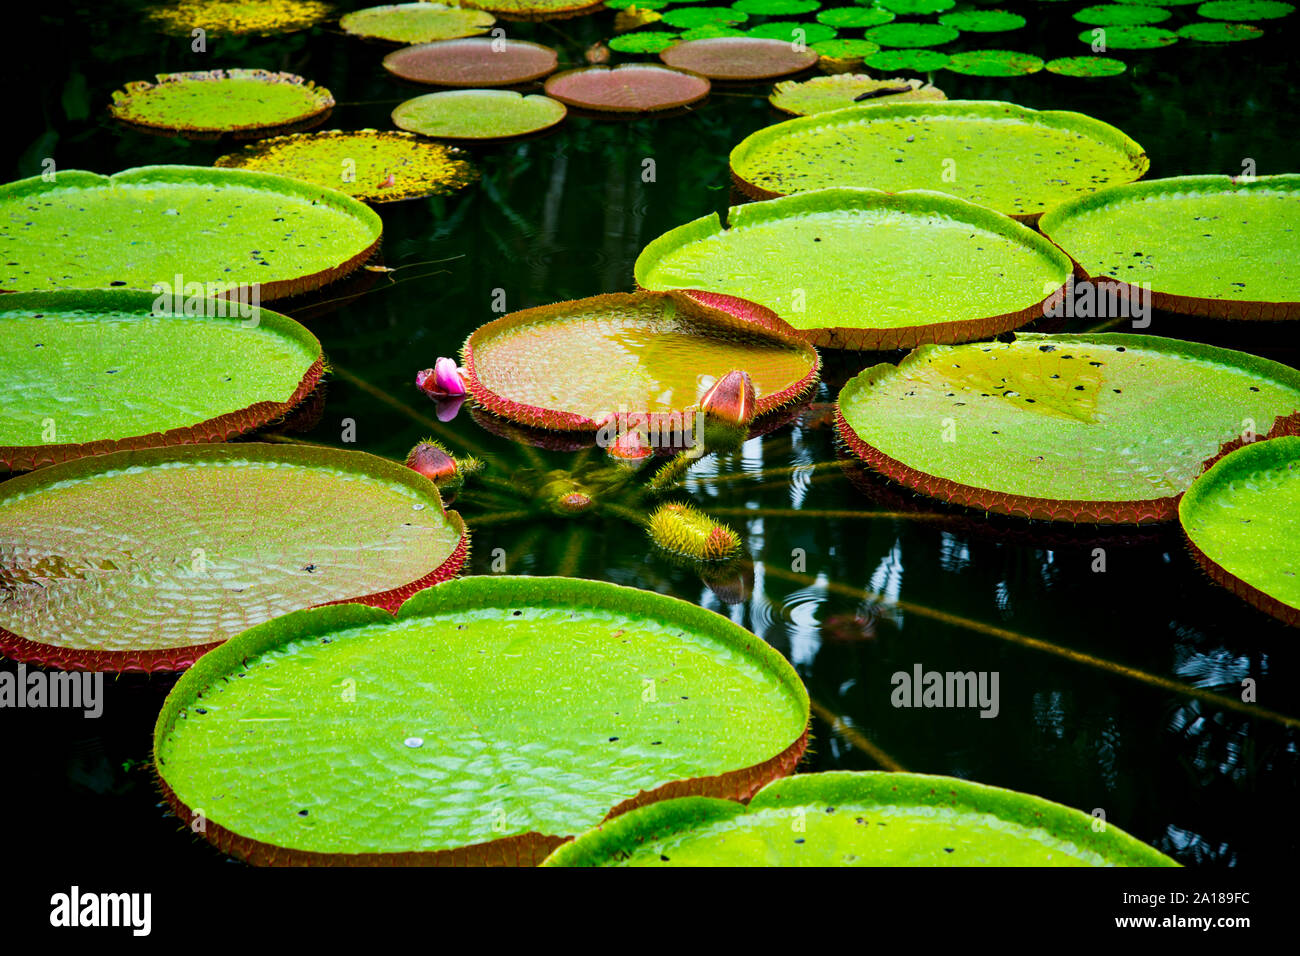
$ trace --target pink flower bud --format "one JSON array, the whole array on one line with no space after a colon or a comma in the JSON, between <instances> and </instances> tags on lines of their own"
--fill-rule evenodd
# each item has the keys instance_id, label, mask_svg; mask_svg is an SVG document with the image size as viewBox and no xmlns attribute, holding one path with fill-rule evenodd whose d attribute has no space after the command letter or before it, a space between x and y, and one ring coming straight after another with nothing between
<instances>
[{"instance_id":1,"label":"pink flower bud","mask_svg":"<svg viewBox=\"0 0 1300 956\"><path fill-rule=\"evenodd\" d=\"M417 373L416 385L432 399L437 400L466 396L465 371L457 366L453 358L439 357L433 369L426 369Z\"/></svg>"},{"instance_id":2,"label":"pink flower bud","mask_svg":"<svg viewBox=\"0 0 1300 956\"><path fill-rule=\"evenodd\" d=\"M733 369L712 385L700 399L700 408L707 416L725 424L737 426L748 426L753 419L756 406L756 392L748 372Z\"/></svg>"}]
</instances>

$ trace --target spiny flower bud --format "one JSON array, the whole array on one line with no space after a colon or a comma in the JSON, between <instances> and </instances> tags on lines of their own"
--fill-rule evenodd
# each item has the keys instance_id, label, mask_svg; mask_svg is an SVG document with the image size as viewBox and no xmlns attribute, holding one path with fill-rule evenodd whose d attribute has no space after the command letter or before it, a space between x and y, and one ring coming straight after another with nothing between
<instances>
[{"instance_id":1,"label":"spiny flower bud","mask_svg":"<svg viewBox=\"0 0 1300 956\"><path fill-rule=\"evenodd\" d=\"M735 531L691 506L677 503L667 503L655 510L649 518L648 533L657 546L674 555L696 561L715 562L728 560L740 552L741 544L740 537Z\"/></svg>"},{"instance_id":2,"label":"spiny flower bud","mask_svg":"<svg viewBox=\"0 0 1300 956\"><path fill-rule=\"evenodd\" d=\"M700 399L700 408L709 418L727 425L748 427L754 417L757 399L755 387L748 373L741 370L732 370L714 383Z\"/></svg>"}]
</instances>

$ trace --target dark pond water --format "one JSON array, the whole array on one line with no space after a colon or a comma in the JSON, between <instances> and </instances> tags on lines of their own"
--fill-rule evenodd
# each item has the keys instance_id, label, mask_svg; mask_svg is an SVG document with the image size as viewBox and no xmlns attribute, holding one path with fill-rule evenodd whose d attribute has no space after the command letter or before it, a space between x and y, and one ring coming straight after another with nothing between
<instances>
[{"instance_id":1,"label":"dark pond water","mask_svg":"<svg viewBox=\"0 0 1300 956\"><path fill-rule=\"evenodd\" d=\"M508 489L547 469L579 471L598 457L539 451L493 435L464 413L444 427L412 384L415 371L457 351L469 332L492 317L493 290L503 289L510 310L632 287L632 263L647 241L680 223L729 204L726 154L742 137L776 119L759 86L721 91L684 117L610 122L573 117L550 136L474 150L483 181L458 196L383 207L385 264L396 269L332 312L300 313L323 342L334 367L320 421L306 433L284 437L340 445L346 420L355 421L356 447L397 458L427 433L483 458L503 486L482 487L456 504L473 528L472 573L488 573L500 548L512 573L581 575L652 589L711 607L756 631L793 661L815 700L815 736L806 770L900 768L959 776L1034 793L1105 817L1187 864L1248 865L1293 860L1297 846L1294 807L1299 769L1296 635L1208 583L1185 552L1176 530L1133 535L1073 533L946 510L840 466L826 405L845 379L882 356L828 357L826 380L813 406L793 423L702 469L688 489L711 513L741 529L753 561L752 592L746 601L654 556L637 526L605 509L574 518L551 517ZM29 97L7 124L6 179L40 172L40 159L103 172L156 162L207 165L227 148L139 135L114 128L102 112L112 88L159 72L233 66L291 70L331 88L340 104L328 126L389 128L389 110L413 94L378 66L384 50L324 30L278 38L213 40L206 55L143 29L132 5L44 3L38 27L6 65ZM951 98L1007 99L1032 107L1076 109L1115 124L1139 141L1152 157L1151 176L1240 171L1247 158L1264 174L1296 169L1294 25L1271 21L1257 42L1120 53L1131 69L1119 78L1085 81L1043 74L1006 80L934 74ZM124 678L111 686L105 716L97 721L29 711L4 714L9 834L115 858L212 867L222 858L184 833L160 810L149 767L150 729L169 680ZM927 669L997 671L1001 712L989 720L970 710L894 709L890 675L918 664ZM954 49L1000 46L1051 56L1084 54L1070 3L1009 3L1032 20L1027 31L958 41ZM1293 344L1283 333L1212 327L1157 313L1151 332L1212 340L1297 363ZM555 45L570 63L611 31L612 13L551 25L510 25L510 35ZM1242 680L1258 683L1257 704L1241 703ZM48 829L12 823L34 818L65 821ZM656 161L656 181L641 180L646 157ZM1105 572L1094 571L1096 548L1105 550Z\"/></svg>"}]
</instances>

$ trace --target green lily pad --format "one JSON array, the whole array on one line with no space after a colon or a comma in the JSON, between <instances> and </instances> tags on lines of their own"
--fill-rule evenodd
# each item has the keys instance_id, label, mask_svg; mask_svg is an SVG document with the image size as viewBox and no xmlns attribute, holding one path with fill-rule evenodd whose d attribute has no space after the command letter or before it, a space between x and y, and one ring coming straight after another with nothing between
<instances>
[{"instance_id":1,"label":"green lily pad","mask_svg":"<svg viewBox=\"0 0 1300 956\"><path fill-rule=\"evenodd\" d=\"M1300 275L1293 265L1300 260L1300 174L1234 180L1224 176L1175 177L1108 189L1062 206L1042 219L1040 229L1074 258L1089 276L1150 285L1154 307L1168 311L1221 318L1275 320L1300 318Z\"/></svg>"},{"instance_id":2,"label":"green lily pad","mask_svg":"<svg viewBox=\"0 0 1300 956\"><path fill-rule=\"evenodd\" d=\"M605 8L602 0L521 0L462 0L460 7L488 11L507 21L540 21L569 18L591 14Z\"/></svg>"},{"instance_id":3,"label":"green lily pad","mask_svg":"<svg viewBox=\"0 0 1300 956\"><path fill-rule=\"evenodd\" d=\"M1126 64L1122 61L1113 58L1090 56L1080 56L1054 59L1047 62L1044 67L1047 71L1058 75L1087 78L1116 76L1126 71Z\"/></svg>"},{"instance_id":4,"label":"green lily pad","mask_svg":"<svg viewBox=\"0 0 1300 956\"><path fill-rule=\"evenodd\" d=\"M155 28L170 35L190 37L194 29L200 29L210 36L277 35L308 29L322 23L334 15L332 5L318 0L175 0L150 7L144 13L146 20Z\"/></svg>"},{"instance_id":5,"label":"green lily pad","mask_svg":"<svg viewBox=\"0 0 1300 956\"><path fill-rule=\"evenodd\" d=\"M1065 282L1072 268L1067 257L1029 229L991 210L937 192L909 191L890 194L868 189L826 189L730 208L726 229L714 214L680 226L652 241L636 260L636 282L646 289L696 289L743 297L772 310L816 345L863 350L890 349L937 341L967 341L1018 327L1041 313L1042 302Z\"/></svg>"},{"instance_id":6,"label":"green lily pad","mask_svg":"<svg viewBox=\"0 0 1300 956\"><path fill-rule=\"evenodd\" d=\"M431 2L419 2L370 7L345 14L340 20L340 27L344 32L354 36L406 44L416 44L481 35L487 32L497 20L488 12Z\"/></svg>"},{"instance_id":7,"label":"green lily pad","mask_svg":"<svg viewBox=\"0 0 1300 956\"><path fill-rule=\"evenodd\" d=\"M821 6L820 0L737 0L731 6L735 9L750 15L763 16L783 16L800 15L818 10Z\"/></svg>"},{"instance_id":8,"label":"green lily pad","mask_svg":"<svg viewBox=\"0 0 1300 956\"><path fill-rule=\"evenodd\" d=\"M1110 49L1125 50L1154 49L1170 46L1178 41L1179 34L1162 28L1147 26L1117 26L1113 27L1094 27L1080 33L1078 37L1083 42L1091 45L1101 41L1100 53Z\"/></svg>"},{"instance_id":9,"label":"green lily pad","mask_svg":"<svg viewBox=\"0 0 1300 956\"><path fill-rule=\"evenodd\" d=\"M747 36L746 32L742 29L717 23L711 23L696 27L690 28L681 32L680 41L689 41L711 39L726 37L743 37Z\"/></svg>"},{"instance_id":10,"label":"green lily pad","mask_svg":"<svg viewBox=\"0 0 1300 956\"><path fill-rule=\"evenodd\" d=\"M658 11L670 5L671 0L606 0L605 5L608 9L623 10L629 9L634 7L641 10L649 10Z\"/></svg>"},{"instance_id":11,"label":"green lily pad","mask_svg":"<svg viewBox=\"0 0 1300 956\"><path fill-rule=\"evenodd\" d=\"M1172 16L1171 12L1160 7L1118 3L1113 3L1086 7L1073 13L1074 19L1086 24L1105 26L1127 26L1148 25L1163 22Z\"/></svg>"},{"instance_id":12,"label":"green lily pad","mask_svg":"<svg viewBox=\"0 0 1300 956\"><path fill-rule=\"evenodd\" d=\"M1026 20L1023 16L1003 10L993 9L989 10L974 10L946 13L939 17L938 23L966 32L975 32L980 33L1009 31L1023 28L1026 24Z\"/></svg>"},{"instance_id":13,"label":"green lily pad","mask_svg":"<svg viewBox=\"0 0 1300 956\"><path fill-rule=\"evenodd\" d=\"M916 101L940 101L946 99L942 90L916 79L878 79L862 74L843 74L816 77L803 81L787 81L776 84L769 100L778 110L795 115L813 115L866 104L872 105ZM859 102L856 97L877 92L884 94Z\"/></svg>"},{"instance_id":14,"label":"green lily pad","mask_svg":"<svg viewBox=\"0 0 1300 956\"><path fill-rule=\"evenodd\" d=\"M0 617L0 651L9 657L63 668L153 671L184 669L210 648L249 627L293 610L350 599L393 610L412 592L457 574L467 551L467 538L459 515L444 511L434 483L404 466L363 453L310 446L242 444L191 445L116 452L50 466L0 484L0 549L6 556Z\"/></svg>"},{"instance_id":15,"label":"green lily pad","mask_svg":"<svg viewBox=\"0 0 1300 956\"><path fill-rule=\"evenodd\" d=\"M1127 4L1148 5L1167 7L1171 7L1192 5L1202 1L1200 0L1115 0L1115 2Z\"/></svg>"},{"instance_id":16,"label":"green lily pad","mask_svg":"<svg viewBox=\"0 0 1300 956\"><path fill-rule=\"evenodd\" d=\"M462 151L403 132L366 130L334 131L278 137L246 146L242 151L217 158L214 165L224 168L241 168L275 173L338 190L367 202L387 202L455 193L478 179L477 170Z\"/></svg>"},{"instance_id":17,"label":"green lily pad","mask_svg":"<svg viewBox=\"0 0 1300 956\"><path fill-rule=\"evenodd\" d=\"M812 44L811 48L820 56L835 59L861 59L880 50L879 45L867 40L848 39L836 38L838 39L823 40Z\"/></svg>"},{"instance_id":18,"label":"green lily pad","mask_svg":"<svg viewBox=\"0 0 1300 956\"><path fill-rule=\"evenodd\" d=\"M539 79L553 72L559 63L555 49L537 43L499 38L465 38L404 47L389 54L382 60L385 70L400 78L411 82L458 88L478 88L516 85ZM629 36L650 36L650 34L632 34Z\"/></svg>"},{"instance_id":19,"label":"green lily pad","mask_svg":"<svg viewBox=\"0 0 1300 956\"><path fill-rule=\"evenodd\" d=\"M982 50L964 52L951 55L945 68L953 72L970 75L1003 77L1027 75L1040 71L1044 65L1042 59L1034 55L1004 50Z\"/></svg>"},{"instance_id":20,"label":"green lily pad","mask_svg":"<svg viewBox=\"0 0 1300 956\"><path fill-rule=\"evenodd\" d=\"M736 82L766 80L797 73L816 64L819 58L815 52L805 49L796 49L790 42L747 36L697 39L681 43L661 53L659 58L667 65L701 74L713 80Z\"/></svg>"},{"instance_id":21,"label":"green lily pad","mask_svg":"<svg viewBox=\"0 0 1300 956\"><path fill-rule=\"evenodd\" d=\"M951 9L956 6L956 0L879 0L879 6L901 15L926 15L943 12Z\"/></svg>"},{"instance_id":22,"label":"green lily pad","mask_svg":"<svg viewBox=\"0 0 1300 956\"><path fill-rule=\"evenodd\" d=\"M908 189L936 189L1028 221L1079 194L1091 193L1100 186L1134 180L1149 166L1141 147L1115 128L1080 113L1035 110L997 101L950 101L931 103L902 103L863 107L790 120L764 128L746 138L731 152L730 163L736 185L756 199L839 186L864 186L893 192Z\"/></svg>"},{"instance_id":23,"label":"green lily pad","mask_svg":"<svg viewBox=\"0 0 1300 956\"><path fill-rule=\"evenodd\" d=\"M0 469L27 470L88 455L149 446L225 441L282 417L310 393L322 376L323 358L319 341L294 320L248 303L210 299L198 288L190 299L182 288L177 296L123 290L22 293L0 297L0 379L8 383L9 395L0 411Z\"/></svg>"},{"instance_id":24,"label":"green lily pad","mask_svg":"<svg viewBox=\"0 0 1300 956\"><path fill-rule=\"evenodd\" d=\"M1179 29L1177 34L1180 38L1209 43L1223 43L1254 39L1263 35L1265 30L1249 23L1202 22L1187 25Z\"/></svg>"},{"instance_id":25,"label":"green lily pad","mask_svg":"<svg viewBox=\"0 0 1300 956\"><path fill-rule=\"evenodd\" d=\"M788 43L811 46L816 43L833 39L838 32L832 27L817 23L786 21L772 21L750 28L746 31L748 36L778 40Z\"/></svg>"},{"instance_id":26,"label":"green lily pad","mask_svg":"<svg viewBox=\"0 0 1300 956\"><path fill-rule=\"evenodd\" d=\"M838 428L853 452L873 469L920 493L980 510L1046 520L1135 524L1174 520L1178 499L1213 457L1250 427L1262 434L1300 422L1300 372L1249 354L1161 337L1120 334L1047 335L1019 334L1014 341L918 348L897 365L879 365L856 376L840 393Z\"/></svg>"},{"instance_id":27,"label":"green lily pad","mask_svg":"<svg viewBox=\"0 0 1300 956\"><path fill-rule=\"evenodd\" d=\"M482 326L468 338L464 352L470 393L480 405L498 416L534 427L570 431L596 431L608 416L642 415L650 422L674 420L680 431L684 412L695 407L709 386L734 368L749 372L757 395L756 416L766 415L805 397L817 382L818 360L815 351L770 313L755 321L677 294L610 294L515 312ZM734 307L747 317L753 305L738 302Z\"/></svg>"},{"instance_id":28,"label":"green lily pad","mask_svg":"<svg viewBox=\"0 0 1300 956\"><path fill-rule=\"evenodd\" d=\"M700 101L710 93L711 85L708 79L696 74L651 64L636 63L616 66L591 66L561 72L550 77L544 87L547 95L570 106L601 112L644 113L675 109Z\"/></svg>"},{"instance_id":29,"label":"green lily pad","mask_svg":"<svg viewBox=\"0 0 1300 956\"><path fill-rule=\"evenodd\" d=\"M745 22L748 18L748 14L730 7L698 6L670 10L664 13L662 22L667 25L680 28L690 28L713 24L732 24Z\"/></svg>"},{"instance_id":30,"label":"green lily pad","mask_svg":"<svg viewBox=\"0 0 1300 956\"><path fill-rule=\"evenodd\" d=\"M59 171L54 182L35 177L0 186L0 239L5 249L5 264L0 265L0 291L23 291L120 286L150 291L159 282L171 283L179 273L185 282L219 283L220 291L256 284L263 302L313 289L351 272L369 257L380 239L382 222L372 209L342 193L276 175L239 170L178 166L132 168L109 177L77 170Z\"/></svg>"},{"instance_id":31,"label":"green lily pad","mask_svg":"<svg viewBox=\"0 0 1300 956\"><path fill-rule=\"evenodd\" d=\"M615 52L652 54L661 52L679 41L679 35L671 32L659 30L650 30L629 33L614 37L608 43L609 48Z\"/></svg>"},{"instance_id":32,"label":"green lily pad","mask_svg":"<svg viewBox=\"0 0 1300 956\"><path fill-rule=\"evenodd\" d=\"M507 138L541 131L560 123L568 112L563 103L542 95L523 95L515 91L471 89L467 90L452 90L428 94L403 102L392 113L393 122L399 128L430 137L450 139L483 140Z\"/></svg>"},{"instance_id":33,"label":"green lily pad","mask_svg":"<svg viewBox=\"0 0 1300 956\"><path fill-rule=\"evenodd\" d=\"M943 776L902 773L840 771L798 775L767 785L747 805L697 796L652 804L604 823L558 849L543 863L547 866L920 866L1176 866L1175 861L1110 824L1099 831L1091 815L1038 797Z\"/></svg>"},{"instance_id":34,"label":"green lily pad","mask_svg":"<svg viewBox=\"0 0 1300 956\"><path fill-rule=\"evenodd\" d=\"M1246 444L1225 456L1193 482L1179 504L1179 518L1195 556L1213 579L1250 603L1293 626L1300 626L1300 497L1300 437L1280 437L1271 440Z\"/></svg>"},{"instance_id":35,"label":"green lily pad","mask_svg":"<svg viewBox=\"0 0 1300 956\"><path fill-rule=\"evenodd\" d=\"M157 75L157 82L136 81L113 93L110 114L120 122L157 131L209 137L231 132L238 138L264 135L269 131L322 122L332 110L335 101L329 91L293 74L268 72L264 70L215 70Z\"/></svg>"},{"instance_id":36,"label":"green lily pad","mask_svg":"<svg viewBox=\"0 0 1300 956\"><path fill-rule=\"evenodd\" d=\"M1238 21L1245 21L1282 18L1289 15L1295 11L1295 5L1277 0L1211 0L1198 6L1196 14L1208 19Z\"/></svg>"},{"instance_id":37,"label":"green lily pad","mask_svg":"<svg viewBox=\"0 0 1300 956\"><path fill-rule=\"evenodd\" d=\"M842 7L822 10L815 15L818 22L837 28L870 27L892 22L896 16L893 12L876 7Z\"/></svg>"},{"instance_id":38,"label":"green lily pad","mask_svg":"<svg viewBox=\"0 0 1300 956\"><path fill-rule=\"evenodd\" d=\"M535 863L558 844L614 813L673 796L701 793L742 799L793 768L806 744L809 699L794 669L765 642L717 614L665 595L577 579L485 576L440 584L409 600L394 617L350 605L302 612L252 629L205 657L171 690L155 728L153 757L166 797L183 821L202 811L205 836L227 853L256 863ZM323 771L343 760L348 773Z\"/></svg>"},{"instance_id":39,"label":"green lily pad","mask_svg":"<svg viewBox=\"0 0 1300 956\"><path fill-rule=\"evenodd\" d=\"M902 23L895 22L873 27L865 31L866 38L885 47L908 48L921 48L942 45L956 39L960 35L957 29L939 24L917 23L912 22Z\"/></svg>"},{"instance_id":40,"label":"green lily pad","mask_svg":"<svg viewBox=\"0 0 1300 956\"><path fill-rule=\"evenodd\" d=\"M948 55L935 51L919 49L909 50L889 50L874 54L865 59L865 65L881 70L910 70L918 72L930 72L942 68L948 61Z\"/></svg>"}]
</instances>

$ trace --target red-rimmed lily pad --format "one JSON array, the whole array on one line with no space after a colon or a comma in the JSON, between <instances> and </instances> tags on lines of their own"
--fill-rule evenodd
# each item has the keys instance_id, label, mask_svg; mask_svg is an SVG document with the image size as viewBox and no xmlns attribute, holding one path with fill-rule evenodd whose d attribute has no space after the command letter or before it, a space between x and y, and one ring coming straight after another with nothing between
<instances>
[{"instance_id":1,"label":"red-rimmed lily pad","mask_svg":"<svg viewBox=\"0 0 1300 956\"><path fill-rule=\"evenodd\" d=\"M184 283L216 284L220 291L256 285L262 302L315 289L352 272L370 256L379 241L383 223L372 209L343 193L274 174L187 166L139 167L108 176L77 170L59 171L53 182L38 176L0 186L0 240L6 252L0 268L0 290L13 291L116 287L150 290L181 275Z\"/></svg>"},{"instance_id":2,"label":"red-rimmed lily pad","mask_svg":"<svg viewBox=\"0 0 1300 956\"><path fill-rule=\"evenodd\" d=\"M876 365L847 383L838 400L837 428L852 451L869 466L889 478L926 495L984 511L1038 519L1104 524L1142 524L1174 520L1179 497L1212 459L1254 429L1261 435L1300 433L1300 371L1244 353L1160 337L1112 333L1071 335L1020 334L1012 341L918 348L897 365Z\"/></svg>"},{"instance_id":3,"label":"red-rimmed lily pad","mask_svg":"<svg viewBox=\"0 0 1300 956\"><path fill-rule=\"evenodd\" d=\"M1214 580L1253 605L1293 626L1300 626L1300 437L1283 437L1247 444L1229 453L1193 482L1179 504L1179 518L1194 555Z\"/></svg>"},{"instance_id":4,"label":"red-rimmed lily pad","mask_svg":"<svg viewBox=\"0 0 1300 956\"><path fill-rule=\"evenodd\" d=\"M1127 67L1123 61L1112 58L1096 56L1079 56L1053 59L1045 63L1044 68L1049 72L1064 76L1083 78L1095 78L1116 76L1124 73Z\"/></svg>"},{"instance_id":5,"label":"red-rimmed lily pad","mask_svg":"<svg viewBox=\"0 0 1300 956\"><path fill-rule=\"evenodd\" d=\"M719 37L682 42L660 54L660 59L669 66L698 73L714 80L739 82L772 79L798 73L816 64L819 54L810 50L795 50L790 43L779 40L750 37Z\"/></svg>"},{"instance_id":6,"label":"red-rimmed lily pad","mask_svg":"<svg viewBox=\"0 0 1300 956\"><path fill-rule=\"evenodd\" d=\"M325 121L335 104L331 92L294 74L261 70L214 70L157 75L156 82L136 81L113 93L110 114L120 122L158 132L208 138L229 132L238 138L265 136L274 131L299 129Z\"/></svg>"},{"instance_id":7,"label":"red-rimmed lily pad","mask_svg":"<svg viewBox=\"0 0 1300 956\"><path fill-rule=\"evenodd\" d=\"M1069 254L1089 277L1149 287L1153 307L1179 313L1219 318L1263 320L1300 319L1300 273L1294 266L1300 259L1300 174L1235 179L1225 176L1192 176L1155 180L1108 189L1061 206L1040 220L1040 230Z\"/></svg>"},{"instance_id":8,"label":"red-rimmed lily pad","mask_svg":"<svg viewBox=\"0 0 1300 956\"><path fill-rule=\"evenodd\" d=\"M678 432L709 386L735 368L749 373L757 394L755 417L766 416L807 396L818 380L818 355L775 315L748 302L707 295L697 299L682 294L616 293L525 310L502 317L477 329L466 342L464 353L470 395L489 412L525 425L563 431L596 431L610 417L643 416L646 425Z\"/></svg>"},{"instance_id":9,"label":"red-rimmed lily pad","mask_svg":"<svg viewBox=\"0 0 1300 956\"><path fill-rule=\"evenodd\" d=\"M862 74L845 73L812 78L805 81L787 81L776 84L769 100L774 107L789 114L800 116L829 112L859 105L919 101L940 101L947 98L942 90L916 79L881 79Z\"/></svg>"},{"instance_id":10,"label":"red-rimmed lily pad","mask_svg":"<svg viewBox=\"0 0 1300 956\"><path fill-rule=\"evenodd\" d=\"M208 298L197 288L193 299L126 290L21 293L0 297L0 375L10 392L0 412L0 470L29 470L58 462L130 448L226 441L282 417L306 398L321 378L324 358L317 338L292 319L247 303Z\"/></svg>"},{"instance_id":11,"label":"red-rimmed lily pad","mask_svg":"<svg viewBox=\"0 0 1300 956\"><path fill-rule=\"evenodd\" d=\"M545 94L570 106L589 110L628 113L642 113L676 109L698 102L709 95L710 80L698 74L650 64L625 64L616 67L594 66L561 72L549 78L545 85Z\"/></svg>"},{"instance_id":12,"label":"red-rimmed lily pad","mask_svg":"<svg viewBox=\"0 0 1300 956\"><path fill-rule=\"evenodd\" d=\"M367 130L334 131L278 137L246 146L241 152L220 157L215 163L217 167L250 169L272 172L335 189L364 201L378 203L453 194L477 180L478 172L463 151L404 132Z\"/></svg>"},{"instance_id":13,"label":"red-rimmed lily pad","mask_svg":"<svg viewBox=\"0 0 1300 956\"><path fill-rule=\"evenodd\" d=\"M390 73L406 81L449 87L472 88L510 86L535 80L553 73L559 62L555 49L528 41L508 39L467 38L406 47L388 54L383 61L383 66Z\"/></svg>"},{"instance_id":14,"label":"red-rimmed lily pad","mask_svg":"<svg viewBox=\"0 0 1300 956\"><path fill-rule=\"evenodd\" d=\"M535 864L563 841L613 816L662 799L695 795L747 799L763 785L790 772L806 748L808 696L794 669L763 640L717 614L663 595L595 581L495 576L455 580L415 595L393 618L368 608L347 605L300 612L249 630L202 659L171 691L155 726L154 759L165 797L186 824L201 810L206 838L228 854L259 864ZM348 773L327 772L342 759Z\"/></svg>"},{"instance_id":15,"label":"red-rimmed lily pad","mask_svg":"<svg viewBox=\"0 0 1300 956\"><path fill-rule=\"evenodd\" d=\"M415 591L456 575L464 560L469 542L459 515L444 510L434 483L404 466L359 452L304 446L241 443L195 445L114 452L51 466L0 484L0 553L6 556L0 576L0 651L9 657L63 668L118 671L182 670L211 648L251 626L295 610L350 599L392 610Z\"/></svg>"},{"instance_id":16,"label":"red-rimmed lily pad","mask_svg":"<svg viewBox=\"0 0 1300 956\"><path fill-rule=\"evenodd\" d=\"M1234 42L1259 38L1265 31L1261 28L1252 24L1221 22L1200 22L1183 26L1177 32L1178 37L1199 42L1212 43L1221 43Z\"/></svg>"},{"instance_id":17,"label":"red-rimmed lily pad","mask_svg":"<svg viewBox=\"0 0 1300 956\"><path fill-rule=\"evenodd\" d=\"M509 90L467 89L431 93L403 102L392 113L393 122L397 127L422 135L437 138L475 140L493 140L525 135L548 129L562 121L568 112L566 106L557 100L539 94L525 95Z\"/></svg>"},{"instance_id":18,"label":"red-rimmed lily pad","mask_svg":"<svg viewBox=\"0 0 1300 956\"><path fill-rule=\"evenodd\" d=\"M194 30L199 29L212 36L276 35L305 30L322 23L333 15L332 5L318 0L174 0L148 8L144 13L145 20L164 33L190 38Z\"/></svg>"},{"instance_id":19,"label":"red-rimmed lily pad","mask_svg":"<svg viewBox=\"0 0 1300 956\"><path fill-rule=\"evenodd\" d=\"M544 866L811 866L815 867L880 866L956 867L965 866L1176 866L1175 861L1112 825L1097 829L1092 815L1030 795L944 776L902 773L837 771L793 776L767 785L747 804L696 796L652 804L604 823L554 851Z\"/></svg>"},{"instance_id":20,"label":"red-rimmed lily pad","mask_svg":"<svg viewBox=\"0 0 1300 956\"><path fill-rule=\"evenodd\" d=\"M432 2L418 2L370 7L345 14L340 21L340 26L344 32L354 36L397 43L414 44L476 36L486 33L496 20L489 12Z\"/></svg>"},{"instance_id":21,"label":"red-rimmed lily pad","mask_svg":"<svg viewBox=\"0 0 1300 956\"><path fill-rule=\"evenodd\" d=\"M1042 314L1042 304L1064 285L1070 273L1070 260L1029 228L988 209L940 193L912 191L890 194L868 189L829 189L730 208L726 229L715 213L678 227L650 242L634 266L637 282L646 289L693 289L744 297L775 312L816 346L865 350L907 347L924 342L967 341L1014 329Z\"/></svg>"},{"instance_id":22,"label":"red-rimmed lily pad","mask_svg":"<svg viewBox=\"0 0 1300 956\"><path fill-rule=\"evenodd\" d=\"M1038 111L998 101L946 101L930 103L899 103L865 106L785 121L752 133L731 152L730 164L735 184L749 196L761 199L825 188L852 186L887 190L930 189L946 192L1029 222L1053 206L1103 186L1130 182L1145 173L1149 163L1141 147L1116 128L1078 112Z\"/></svg>"}]
</instances>

